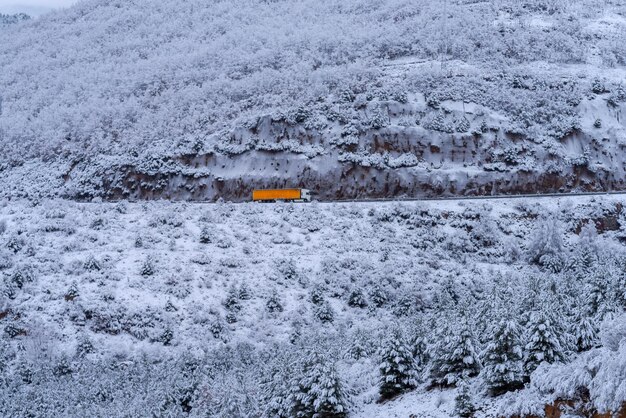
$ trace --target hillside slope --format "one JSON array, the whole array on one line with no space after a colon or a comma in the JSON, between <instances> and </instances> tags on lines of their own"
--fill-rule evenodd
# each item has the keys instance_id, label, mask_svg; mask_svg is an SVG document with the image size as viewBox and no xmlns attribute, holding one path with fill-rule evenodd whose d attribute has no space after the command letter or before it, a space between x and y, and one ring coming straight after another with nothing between
<instances>
[{"instance_id":1,"label":"hillside slope","mask_svg":"<svg viewBox=\"0 0 626 418\"><path fill-rule=\"evenodd\" d=\"M315 376L338 387L337 401L354 417L455 417L455 389L445 387L466 381L472 383L471 400L482 411L479 417L508 416L537 410L559 398L572 399L589 410L616 411L626 399L623 384L626 337L623 314L626 304L623 242L626 236L623 197L528 200L511 200L411 203L305 204L196 204L161 202L85 204L63 201L1 203L0 209L0 416L50 416L295 417L290 408ZM399 388L406 395L378 405L382 359L396 331L416 383ZM502 364L513 389L525 377L531 381L525 390L494 397L494 365ZM501 342L497 328L505 318L522 331L509 341ZM493 345L520 349L508 359L492 358ZM545 329L545 340L536 338ZM312 399L325 399L319 392Z\"/></svg>"},{"instance_id":2,"label":"hillside slope","mask_svg":"<svg viewBox=\"0 0 626 418\"><path fill-rule=\"evenodd\" d=\"M307 186L324 198L510 193L537 191L624 189L625 173L620 157L626 131L622 114L626 101L624 82L626 6L597 0L557 1L440 2L399 0L245 1L233 8L232 2L119 1L93 0L0 31L0 178L3 196L63 196L73 198L247 199L252 187Z\"/></svg>"}]
</instances>

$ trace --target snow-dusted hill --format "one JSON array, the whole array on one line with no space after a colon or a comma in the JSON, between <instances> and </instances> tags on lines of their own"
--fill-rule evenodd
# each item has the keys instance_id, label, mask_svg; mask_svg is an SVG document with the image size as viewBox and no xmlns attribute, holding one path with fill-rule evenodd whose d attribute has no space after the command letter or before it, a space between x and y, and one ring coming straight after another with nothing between
<instances>
[{"instance_id":1,"label":"snow-dusted hill","mask_svg":"<svg viewBox=\"0 0 626 418\"><path fill-rule=\"evenodd\" d=\"M626 101L624 82L626 9L621 3L592 0L562 1L550 0L479 2L457 1L361 0L251 1L183 2L156 0L116 2L93 0L0 31L0 178L3 196L63 196L73 198L148 198L246 200L252 187L307 186L324 198L370 196L513 193L535 191L624 189L625 174L621 159L626 131L622 114Z\"/></svg>"},{"instance_id":2,"label":"snow-dusted hill","mask_svg":"<svg viewBox=\"0 0 626 418\"><path fill-rule=\"evenodd\" d=\"M269 204L231 203L248 200L254 187L307 187L321 200L375 197L471 195L625 189L626 3L618 1L566 0L240 0L88 0L34 19L0 25L0 417L221 417L225 418L532 417L563 407L580 416L618 412L626 402L626 219L623 196L432 202ZM190 202L215 199L216 205Z\"/></svg>"},{"instance_id":3,"label":"snow-dusted hill","mask_svg":"<svg viewBox=\"0 0 626 418\"><path fill-rule=\"evenodd\" d=\"M623 328L625 237L622 197L564 199L531 201L508 200L372 204L217 204L157 203L81 204L65 201L5 202L0 207L0 416L40 416L131 416L292 417L295 398L308 405L316 399L337 413L340 405L354 417L452 417L457 406L455 389L429 390L428 386L470 383L469 400L485 416L537 411L558 398L574 399L600 411L615 410L626 398L622 390L624 334ZM404 358L412 376L415 382L398 377L398 390L407 394L377 405L381 385L380 364L393 351L392 362ZM493 388L514 388L530 375L530 383L526 390L492 397ZM504 340L498 332L503 320L517 331ZM509 375L494 371L497 364L506 365ZM500 350L511 355L507 361L495 355Z\"/></svg>"}]
</instances>

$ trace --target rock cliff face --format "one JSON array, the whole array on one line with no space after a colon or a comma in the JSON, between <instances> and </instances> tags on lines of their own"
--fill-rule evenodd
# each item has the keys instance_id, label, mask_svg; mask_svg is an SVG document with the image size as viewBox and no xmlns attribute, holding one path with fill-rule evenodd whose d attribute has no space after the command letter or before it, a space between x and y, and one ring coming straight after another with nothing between
<instances>
[{"instance_id":1,"label":"rock cliff face","mask_svg":"<svg viewBox=\"0 0 626 418\"><path fill-rule=\"evenodd\" d=\"M146 158L138 156L125 159L91 158L76 161L63 174L63 194L69 198L208 200L222 199L236 201L249 200L252 188L302 187L312 189L320 200L334 200L364 198L421 197L464 195L489 195L580 191L622 190L626 188L626 174L620 156L625 149L619 137L625 131L620 116L623 104L604 110L604 119L610 128L589 126L579 123L560 138L536 139L514 131L509 120L486 107L471 103L445 102L434 108L425 104L422 96L403 103L392 101L365 103L350 120L330 119L328 110L315 110L300 116L264 116L198 143L191 152ZM594 116L586 114L590 101L586 99L576 106L581 121Z\"/></svg>"}]
</instances>

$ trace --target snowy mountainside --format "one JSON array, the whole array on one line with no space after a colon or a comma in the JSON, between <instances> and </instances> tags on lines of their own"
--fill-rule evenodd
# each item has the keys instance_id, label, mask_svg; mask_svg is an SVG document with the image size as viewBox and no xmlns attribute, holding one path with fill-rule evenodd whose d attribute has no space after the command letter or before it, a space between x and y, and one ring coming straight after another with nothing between
<instances>
[{"instance_id":1,"label":"snowy mountainside","mask_svg":"<svg viewBox=\"0 0 626 418\"><path fill-rule=\"evenodd\" d=\"M328 407L336 418L343 412L356 417L455 416L459 407L479 409L478 417L508 416L540 410L560 398L572 399L589 410L615 411L626 399L617 378L626 372L623 364L626 254L622 243L626 238L623 197L583 198L359 204L280 204L100 203L5 201L0 207L0 415L22 417L35 410L46 416L137 416L292 417L296 408ZM501 347L512 349L509 381L494 371ZM512 326L511 345L499 346L498 330L501 325ZM397 379L398 386L381 392L382 370ZM407 370L381 367L397 358L406 361ZM469 392L450 387L468 384ZM377 405L382 393L390 398ZM467 403L456 401L465 392Z\"/></svg>"},{"instance_id":2,"label":"snowy mountainside","mask_svg":"<svg viewBox=\"0 0 626 418\"><path fill-rule=\"evenodd\" d=\"M450 1L366 0L246 1L233 8L232 2L172 1L115 2L91 0L2 31L0 38L0 175L3 196L133 199L247 200L253 187L305 186L318 192L321 198L343 198L624 189L624 169L621 159L625 134L623 111L626 101L624 79L625 5L596 0L559 1L551 0L480 2Z\"/></svg>"}]
</instances>

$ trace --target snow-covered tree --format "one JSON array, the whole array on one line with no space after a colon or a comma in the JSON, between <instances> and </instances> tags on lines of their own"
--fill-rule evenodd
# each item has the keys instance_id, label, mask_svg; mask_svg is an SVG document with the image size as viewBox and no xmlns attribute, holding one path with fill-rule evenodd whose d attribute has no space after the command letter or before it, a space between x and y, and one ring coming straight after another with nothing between
<instances>
[{"instance_id":1,"label":"snow-covered tree","mask_svg":"<svg viewBox=\"0 0 626 418\"><path fill-rule=\"evenodd\" d=\"M538 264L552 271L559 271L562 269L564 257L564 248L562 226L556 217L552 216L541 220L537 225L528 248L529 259L534 263Z\"/></svg>"},{"instance_id":2,"label":"snow-covered tree","mask_svg":"<svg viewBox=\"0 0 626 418\"><path fill-rule=\"evenodd\" d=\"M239 299L243 301L250 300L252 297L252 292L247 283L242 283L238 290L238 295Z\"/></svg>"},{"instance_id":3,"label":"snow-covered tree","mask_svg":"<svg viewBox=\"0 0 626 418\"><path fill-rule=\"evenodd\" d=\"M313 286L310 292L309 298L311 302L315 305L318 305L324 302L324 289L320 284Z\"/></svg>"},{"instance_id":4,"label":"snow-covered tree","mask_svg":"<svg viewBox=\"0 0 626 418\"><path fill-rule=\"evenodd\" d=\"M364 330L359 328L354 331L349 338L350 344L345 355L349 358L356 360L366 357L373 353L372 351L371 344L369 344L369 339L367 334Z\"/></svg>"},{"instance_id":5,"label":"snow-covered tree","mask_svg":"<svg viewBox=\"0 0 626 418\"><path fill-rule=\"evenodd\" d=\"M465 379L472 377L477 376L481 368L479 357L475 348L475 339L465 317L457 320L448 322L444 327L442 334L438 336L438 340L435 344L432 351L431 378L434 385L445 386L453 386Z\"/></svg>"},{"instance_id":6,"label":"snow-covered tree","mask_svg":"<svg viewBox=\"0 0 626 418\"><path fill-rule=\"evenodd\" d=\"M0 343L0 375L6 376L8 365L12 356L12 352L11 348L8 343L8 342L1 338ZM0 382L2 382L2 379L0 379Z\"/></svg>"},{"instance_id":7,"label":"snow-covered tree","mask_svg":"<svg viewBox=\"0 0 626 418\"><path fill-rule=\"evenodd\" d=\"M490 329L490 340L483 355L483 367L482 374L492 394L498 395L507 391L517 389L523 386L524 373L523 366L523 347L521 339L522 335L522 330L518 323L512 319L503 319Z\"/></svg>"},{"instance_id":8,"label":"snow-covered tree","mask_svg":"<svg viewBox=\"0 0 626 418\"><path fill-rule=\"evenodd\" d=\"M414 330L409 342L409 344L416 364L419 369L425 368L429 360L428 341L427 333L419 326Z\"/></svg>"},{"instance_id":9,"label":"snow-covered tree","mask_svg":"<svg viewBox=\"0 0 626 418\"><path fill-rule=\"evenodd\" d=\"M543 362L551 363L563 361L565 358L565 349L562 343L562 337L558 332L559 329L546 313L540 310L531 312L529 322L526 329L527 337L527 342L525 349L524 370L527 377Z\"/></svg>"},{"instance_id":10,"label":"snow-covered tree","mask_svg":"<svg viewBox=\"0 0 626 418\"><path fill-rule=\"evenodd\" d=\"M329 302L325 301L318 305L314 309L314 313L315 317L323 323L328 323L333 322L335 317L335 313L332 307Z\"/></svg>"},{"instance_id":11,"label":"snow-covered tree","mask_svg":"<svg viewBox=\"0 0 626 418\"><path fill-rule=\"evenodd\" d=\"M140 268L140 274L143 276L152 276L155 272L155 268L153 259L151 257L147 257L142 264Z\"/></svg>"},{"instance_id":12,"label":"snow-covered tree","mask_svg":"<svg viewBox=\"0 0 626 418\"><path fill-rule=\"evenodd\" d=\"M455 416L462 418L469 418L473 417L476 411L476 407L473 402L469 385L466 381L462 381L458 386L458 390L457 394L455 398L455 407L454 412Z\"/></svg>"},{"instance_id":13,"label":"snow-covered tree","mask_svg":"<svg viewBox=\"0 0 626 418\"><path fill-rule=\"evenodd\" d=\"M353 307L362 308L366 307L367 306L367 302L360 288L354 288L350 293L348 297L348 305Z\"/></svg>"},{"instance_id":14,"label":"snow-covered tree","mask_svg":"<svg viewBox=\"0 0 626 418\"><path fill-rule=\"evenodd\" d=\"M263 416L269 418L294 418L342 418L348 415L348 398L344 390L335 366L331 360L312 349L303 355L303 360L294 362L292 358L282 357L268 372L262 383L263 395L265 406Z\"/></svg>"},{"instance_id":15,"label":"snow-covered tree","mask_svg":"<svg viewBox=\"0 0 626 418\"><path fill-rule=\"evenodd\" d=\"M584 287L585 306L589 314L597 317L601 320L606 315L619 309L618 295L614 293L613 283L616 275L611 269L606 266L598 267L594 272L589 273L586 277L586 283Z\"/></svg>"},{"instance_id":16,"label":"snow-covered tree","mask_svg":"<svg viewBox=\"0 0 626 418\"><path fill-rule=\"evenodd\" d=\"M226 298L223 303L226 308L230 311L234 313L239 312L242 308L242 304L241 306L239 291L236 287L232 286L229 290L227 294Z\"/></svg>"},{"instance_id":17,"label":"snow-covered tree","mask_svg":"<svg viewBox=\"0 0 626 418\"><path fill-rule=\"evenodd\" d=\"M578 244L572 258L572 267L579 275L583 276L589 274L594 264L596 264L598 260L597 231L593 222L588 222L582 227L579 235Z\"/></svg>"},{"instance_id":18,"label":"snow-covered tree","mask_svg":"<svg viewBox=\"0 0 626 418\"><path fill-rule=\"evenodd\" d=\"M575 339L576 350L579 352L586 351L594 347L598 344L598 327L594 318L590 316L582 314L580 314L574 319L572 333Z\"/></svg>"},{"instance_id":19,"label":"snow-covered tree","mask_svg":"<svg viewBox=\"0 0 626 418\"><path fill-rule=\"evenodd\" d=\"M261 388L261 396L263 404L262 414L264 418L292 418L292 414L294 399L293 376L297 373L293 364L293 360L282 353L272 352L274 360L263 374L260 384Z\"/></svg>"},{"instance_id":20,"label":"snow-covered tree","mask_svg":"<svg viewBox=\"0 0 626 418\"><path fill-rule=\"evenodd\" d=\"M383 306L388 302L389 298L388 292L380 285L376 284L369 293L370 299L374 306L379 307L379 308Z\"/></svg>"},{"instance_id":21,"label":"snow-covered tree","mask_svg":"<svg viewBox=\"0 0 626 418\"><path fill-rule=\"evenodd\" d=\"M296 416L306 418L342 418L348 416L347 407L347 397L344 391L336 369L335 365L327 359L317 354L310 354L304 364L302 375L298 382L299 390L295 393L294 397L296 401Z\"/></svg>"},{"instance_id":22,"label":"snow-covered tree","mask_svg":"<svg viewBox=\"0 0 626 418\"><path fill-rule=\"evenodd\" d=\"M272 313L282 312L284 308L283 307L280 297L276 289L273 289L269 297L266 302L266 307L269 312Z\"/></svg>"},{"instance_id":23,"label":"snow-covered tree","mask_svg":"<svg viewBox=\"0 0 626 418\"><path fill-rule=\"evenodd\" d=\"M381 399L390 399L402 393L415 388L419 381L419 374L411 351L404 340L401 332L396 329L389 336L385 341L382 346L379 353L381 360L379 368L381 377L379 391Z\"/></svg>"},{"instance_id":24,"label":"snow-covered tree","mask_svg":"<svg viewBox=\"0 0 626 418\"><path fill-rule=\"evenodd\" d=\"M199 239L199 242L203 244L209 244L213 242L215 240L213 232L209 227L206 226L202 228Z\"/></svg>"}]
</instances>

